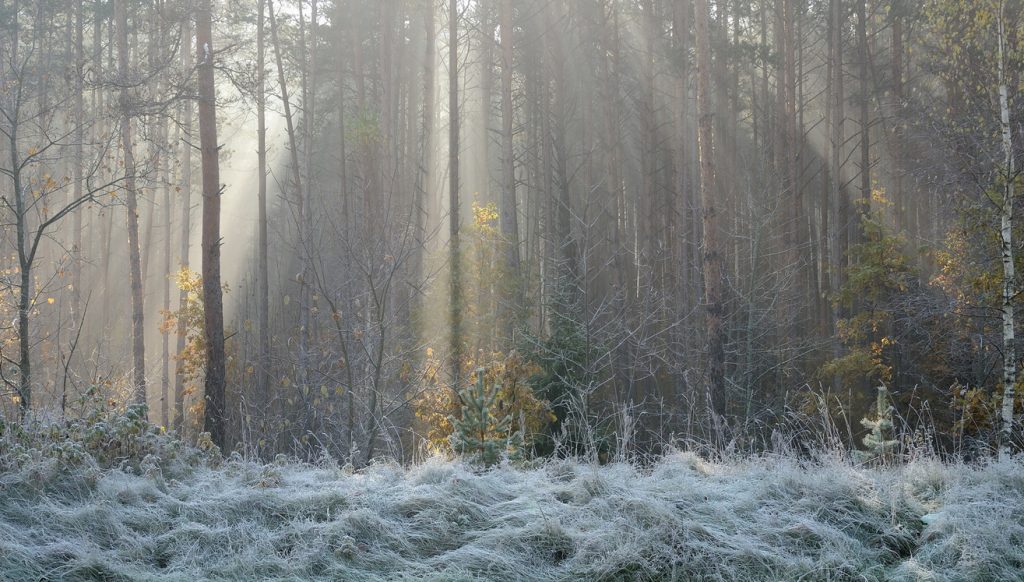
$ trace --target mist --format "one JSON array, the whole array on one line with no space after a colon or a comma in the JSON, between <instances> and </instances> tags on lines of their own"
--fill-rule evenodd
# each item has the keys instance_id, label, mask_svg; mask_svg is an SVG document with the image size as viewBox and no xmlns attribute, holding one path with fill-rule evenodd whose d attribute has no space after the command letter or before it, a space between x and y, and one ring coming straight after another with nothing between
<instances>
[{"instance_id":1,"label":"mist","mask_svg":"<svg viewBox=\"0 0 1024 582\"><path fill-rule=\"evenodd\" d=\"M1010 0L965 7L942 1L473 0L452 5L434 0L49 1L4 3L0 28L0 195L4 199L1 411L5 419L83 417L99 400L117 408L145 405L147 421L192 442L209 432L220 449L312 459L324 453L362 467L381 457L411 462L436 453L456 453L465 412L478 398L493 415L481 423L526 456L656 454L679 444L763 452L779 434L829 432L806 419L820 415L835 420L834 438L851 450L914 435L939 452L1005 450L1019 442L1017 220L1021 142L1021 6Z\"/></svg>"}]
</instances>

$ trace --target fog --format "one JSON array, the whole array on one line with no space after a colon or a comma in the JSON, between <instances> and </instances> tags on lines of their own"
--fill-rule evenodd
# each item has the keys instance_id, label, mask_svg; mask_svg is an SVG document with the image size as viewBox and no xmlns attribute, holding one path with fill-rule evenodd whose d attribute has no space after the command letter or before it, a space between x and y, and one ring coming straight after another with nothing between
<instances>
[{"instance_id":1,"label":"fog","mask_svg":"<svg viewBox=\"0 0 1024 582\"><path fill-rule=\"evenodd\" d=\"M208 431L218 446L269 458L281 452L309 459L325 452L361 467L382 456L410 462L432 452L453 452L466 411L485 402L484 434L498 433L528 456L658 452L675 443L759 451L782 431L828 433L848 448L908 437L941 451L1002 449L1019 440L1016 349L1021 128L1021 6L1014 0L975 3L847 0L473 0L454 6L442 0L41 0L13 0L0 7L0 192L3 202L0 413L6 418L79 418L99 400L117 407L146 403L148 420L191 441ZM216 265L223 288L196 279ZM808 419L835 421L828 430Z\"/></svg>"}]
</instances>

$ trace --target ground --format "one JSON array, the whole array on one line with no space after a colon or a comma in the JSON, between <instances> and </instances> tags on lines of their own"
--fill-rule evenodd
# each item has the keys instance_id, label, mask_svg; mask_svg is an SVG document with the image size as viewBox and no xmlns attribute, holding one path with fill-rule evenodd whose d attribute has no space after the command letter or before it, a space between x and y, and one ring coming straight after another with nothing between
<instances>
[{"instance_id":1,"label":"ground","mask_svg":"<svg viewBox=\"0 0 1024 582\"><path fill-rule=\"evenodd\" d=\"M835 455L812 460L767 456L711 464L689 453L675 453L646 468L624 463L601 466L563 460L483 471L438 458L410 468L384 463L356 472L328 462L310 465L283 461L267 465L236 458L174 470L150 455L135 467L103 468L79 463L74 471L41 461L0 472L0 578L7 580L852 580L1024 580L1024 459L972 465L945 463L927 458L887 467L861 467Z\"/></svg>"}]
</instances>

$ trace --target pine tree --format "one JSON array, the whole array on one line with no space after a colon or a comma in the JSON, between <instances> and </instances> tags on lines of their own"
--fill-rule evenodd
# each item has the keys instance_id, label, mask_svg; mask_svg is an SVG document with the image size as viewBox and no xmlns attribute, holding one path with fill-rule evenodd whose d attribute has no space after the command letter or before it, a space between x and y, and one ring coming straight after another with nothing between
<instances>
[{"instance_id":1,"label":"pine tree","mask_svg":"<svg viewBox=\"0 0 1024 582\"><path fill-rule=\"evenodd\" d=\"M857 451L858 456L865 462L883 459L890 456L898 444L898 440L891 439L893 428L892 413L893 409L889 402L888 391L884 384L877 387L876 418L872 419L866 417L861 420L861 425L870 430L869 434L865 436L862 442L867 447L867 451Z\"/></svg>"},{"instance_id":2,"label":"pine tree","mask_svg":"<svg viewBox=\"0 0 1024 582\"><path fill-rule=\"evenodd\" d=\"M453 419L452 448L472 462L488 466L496 464L504 453L512 457L518 456L522 449L522 431L512 433L512 419L510 415L499 416L498 386L488 390L485 382L486 368L478 368L475 373L477 382L470 384L460 392L463 405L461 419Z\"/></svg>"}]
</instances>

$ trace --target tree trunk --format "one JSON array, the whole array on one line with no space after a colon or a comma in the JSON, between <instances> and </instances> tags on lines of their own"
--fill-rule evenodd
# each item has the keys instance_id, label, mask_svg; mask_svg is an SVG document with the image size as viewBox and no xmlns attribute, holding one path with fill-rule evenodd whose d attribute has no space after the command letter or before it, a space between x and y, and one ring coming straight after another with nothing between
<instances>
[{"instance_id":1,"label":"tree trunk","mask_svg":"<svg viewBox=\"0 0 1024 582\"><path fill-rule=\"evenodd\" d=\"M165 155L161 156L161 164L160 168L163 212L162 216L163 220L162 227L164 236L162 280L162 309L165 314L171 311L172 252L172 220L173 208L170 185L172 180L169 160L170 150L168 140L168 130L165 120L160 119L160 135L161 147L165 149ZM169 426L170 417L170 335L165 330L161 335L161 387L160 410L161 426L165 427Z\"/></svg>"},{"instance_id":2,"label":"tree trunk","mask_svg":"<svg viewBox=\"0 0 1024 582\"><path fill-rule=\"evenodd\" d=\"M181 213L179 262L181 270L187 270L190 265L189 255L191 231L191 206L192 154L191 135L193 123L193 102L185 99L182 103L183 113L181 124L187 142L182 147L180 187L181 191ZM177 337L176 350L179 360L175 368L174 409L173 428L182 436L184 429L184 377L180 359L185 349L187 330L183 319L179 318L177 328ZM185 17L181 25L182 71L186 74L191 74L193 62L190 48L192 36L190 18ZM184 308L189 300L187 290L181 289L179 295L178 309Z\"/></svg>"},{"instance_id":3,"label":"tree trunk","mask_svg":"<svg viewBox=\"0 0 1024 582\"><path fill-rule=\"evenodd\" d=\"M286 126L294 185L300 199L302 195L302 182L298 154L298 147L284 69L283 62L283 53L278 37L277 22L273 7L273 0L267 0L268 17L271 29L271 39L274 47L279 86L281 93L284 114L286 122Z\"/></svg>"},{"instance_id":4,"label":"tree trunk","mask_svg":"<svg viewBox=\"0 0 1024 582\"><path fill-rule=\"evenodd\" d=\"M310 355L309 341L311 336L311 296L309 284L306 280L310 273L312 234L312 207L310 196L313 167L312 159L313 155L314 115L316 84L315 51L317 39L316 0L311 0L309 43L313 50L307 50L307 36L301 0L298 5L300 58L303 64L301 78L302 104L303 156L305 160L304 189L299 188L298 205L299 222L298 235L300 249L299 304L299 368L297 384L301 387L307 387Z\"/></svg>"},{"instance_id":5,"label":"tree trunk","mask_svg":"<svg viewBox=\"0 0 1024 582\"><path fill-rule=\"evenodd\" d=\"M1015 274L1013 237L1014 183L1016 176L1009 102L1005 62L1005 35L1003 5L1000 1L998 69L1001 129L1004 154L1004 189L1001 210L1001 259L1003 270L1003 288L1001 309L1003 328L1003 391L1001 409L1001 432L999 442L999 455L1004 458L1011 451L1014 423L1015 388L1017 375L1017 360L1015 342L1015 325L1014 302L1017 292Z\"/></svg>"},{"instance_id":6,"label":"tree trunk","mask_svg":"<svg viewBox=\"0 0 1024 582\"><path fill-rule=\"evenodd\" d=\"M204 330L206 342L205 411L204 429L210 433L212 441L223 450L227 445L225 387L225 342L223 320L223 303L220 266L221 247L220 220L221 197L216 120L214 68L214 52L212 40L212 13L211 0L201 0L196 13L196 44L198 64L198 83L199 95L198 110L202 167L203 196L202 219L202 267L204 310Z\"/></svg>"},{"instance_id":7,"label":"tree trunk","mask_svg":"<svg viewBox=\"0 0 1024 582\"><path fill-rule=\"evenodd\" d=\"M860 176L861 206L858 213L862 218L870 212L871 194L870 137L869 86L868 80L869 72L868 53L866 0L858 0L856 7L857 13L856 31L858 39L857 47L859 66L859 85L860 93L859 97L860 133ZM860 233L860 227L858 223L856 232Z\"/></svg>"},{"instance_id":8,"label":"tree trunk","mask_svg":"<svg viewBox=\"0 0 1024 582\"><path fill-rule=\"evenodd\" d=\"M500 14L501 26L502 74L502 120L503 124L502 139L503 160L501 210L500 223L505 251L507 279L503 287L508 290L504 299L506 313L505 330L508 341L511 341L521 304L520 299L520 261L518 211L517 205L513 132L513 98L512 94L513 76L513 17L511 0L501 0Z\"/></svg>"},{"instance_id":9,"label":"tree trunk","mask_svg":"<svg viewBox=\"0 0 1024 582\"><path fill-rule=\"evenodd\" d=\"M345 99L346 87L346 60L342 58L337 58L337 79L339 90L337 101L339 141L339 163L338 170L339 188L342 201L343 225L346 231L350 230L353 206L350 199L351 193L349 188L347 144L345 115L346 111ZM345 32L348 28L347 24L336 24L339 37L338 42L339 50L343 52L346 40ZM426 0L430 3L434 0Z\"/></svg>"},{"instance_id":10,"label":"tree trunk","mask_svg":"<svg viewBox=\"0 0 1024 582\"><path fill-rule=\"evenodd\" d=\"M83 190L84 92L84 29L83 0L75 0L75 72L74 135L73 200L81 199ZM77 318L81 317L81 295L83 259L82 255L83 241L82 209L77 209L73 215L72 272L72 324L76 325Z\"/></svg>"},{"instance_id":11,"label":"tree trunk","mask_svg":"<svg viewBox=\"0 0 1024 582\"><path fill-rule=\"evenodd\" d=\"M712 115L712 105L710 101L710 47L708 30L709 20L707 0L695 0L695 37L697 64L697 104L699 120L698 131L698 141L700 168L704 250L703 259L706 312L706 326L708 346L708 387L707 401L713 414L720 416L724 415L726 407L724 363L724 338L722 294L723 269L717 234L716 191Z\"/></svg>"},{"instance_id":12,"label":"tree trunk","mask_svg":"<svg viewBox=\"0 0 1024 582\"><path fill-rule=\"evenodd\" d=\"M267 201L266 97L265 78L265 0L259 0L257 28L257 93L256 97L258 146L257 150L258 162L258 204L259 208L258 243L258 303L259 337L258 371L256 403L265 410L269 399L270 366L269 293L268 224Z\"/></svg>"},{"instance_id":13,"label":"tree trunk","mask_svg":"<svg viewBox=\"0 0 1024 582\"><path fill-rule=\"evenodd\" d=\"M892 160L893 190L892 198L897 212L897 228L904 230L909 230L912 238L916 237L917 233L909 214L910 202L906 197L903 190L903 128L901 119L903 102L903 55L904 51L903 42L904 28L902 11L902 2L893 0L890 4L890 10L892 17L892 43L891 48L892 88L893 142Z\"/></svg>"},{"instance_id":14,"label":"tree trunk","mask_svg":"<svg viewBox=\"0 0 1024 582\"><path fill-rule=\"evenodd\" d=\"M458 49L458 0L449 0L449 187L449 227L450 311L450 338L452 389L457 393L460 387L462 351L462 297L460 239L459 184L459 150L460 146L459 119L459 87L458 76L459 72Z\"/></svg>"},{"instance_id":15,"label":"tree trunk","mask_svg":"<svg viewBox=\"0 0 1024 582\"><path fill-rule=\"evenodd\" d=\"M834 226L837 236L833 237L834 244L830 262L834 271L831 275L831 287L838 290L844 282L847 250L849 246L849 200L844 187L844 178L845 108L843 56L843 31L845 24L845 13L843 7L843 0L831 0L831 59L832 65L831 102L831 139L830 190L837 217Z\"/></svg>"},{"instance_id":16,"label":"tree trunk","mask_svg":"<svg viewBox=\"0 0 1024 582\"><path fill-rule=\"evenodd\" d=\"M114 0L117 31L118 73L119 82L123 85L120 92L121 122L121 138L124 155L130 278L132 305L132 348L134 373L133 388L133 402L138 405L146 405L144 325L144 302L139 241L139 224L134 155L131 126L132 117L127 87L129 83L128 64L128 40L126 0Z\"/></svg>"},{"instance_id":17,"label":"tree trunk","mask_svg":"<svg viewBox=\"0 0 1024 582\"><path fill-rule=\"evenodd\" d=\"M16 217L16 231L19 267L18 304L19 376L18 394L22 418L32 409L32 390L30 317L32 290L31 262L28 251L27 212L24 187L21 175L21 161L19 157L18 124L15 119L8 131L12 180L14 191ZM17 46L17 39L15 35L12 46Z\"/></svg>"},{"instance_id":18,"label":"tree trunk","mask_svg":"<svg viewBox=\"0 0 1024 582\"><path fill-rule=\"evenodd\" d=\"M300 201L300 209L303 188L301 170L299 163L297 139L283 64L283 53L279 39L277 21L274 12L273 0L267 0L267 11L271 32L271 40L274 47L277 74L286 124L286 128L291 166L291 173L295 190ZM301 229L299 234L300 246L300 260L304 255L300 245L303 239ZM300 217L299 224L300 230L302 222Z\"/></svg>"},{"instance_id":19,"label":"tree trunk","mask_svg":"<svg viewBox=\"0 0 1024 582\"><path fill-rule=\"evenodd\" d=\"M807 231L803 209L803 201L799 162L802 138L801 130L798 126L797 65L796 45L798 36L796 30L797 24L794 4L797 0L784 0L783 8L785 108L784 117L781 121L784 127L785 182L790 199L789 205L790 214L787 232L790 237L789 246L794 268L794 334L804 334L803 319L799 316L804 310L808 296L807 276L808 266L806 259Z\"/></svg>"},{"instance_id":20,"label":"tree trunk","mask_svg":"<svg viewBox=\"0 0 1024 582\"><path fill-rule=\"evenodd\" d=\"M424 257L426 250L427 228L426 220L431 216L430 212L432 196L435 101L436 37L434 0L423 0L423 14L425 38L425 46L423 66L423 104L421 114L421 121L419 155L419 167L416 178L415 228L417 248L414 253L413 283L417 288L422 284L424 276ZM423 293L415 291L413 312L418 313Z\"/></svg>"}]
</instances>

